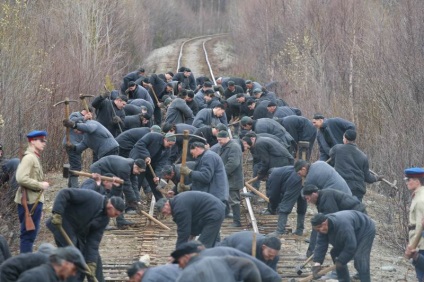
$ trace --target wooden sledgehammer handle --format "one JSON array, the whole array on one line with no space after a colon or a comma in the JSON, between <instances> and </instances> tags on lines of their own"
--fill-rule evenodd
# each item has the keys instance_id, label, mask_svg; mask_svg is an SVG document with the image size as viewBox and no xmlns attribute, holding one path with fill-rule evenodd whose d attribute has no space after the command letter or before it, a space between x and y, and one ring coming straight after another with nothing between
<instances>
[{"instance_id":1,"label":"wooden sledgehammer handle","mask_svg":"<svg viewBox=\"0 0 424 282\"><path fill-rule=\"evenodd\" d=\"M263 199L267 202L269 203L269 198L259 191L252 186L247 182L246 181L245 185L247 188L258 196Z\"/></svg>"},{"instance_id":2,"label":"wooden sledgehammer handle","mask_svg":"<svg viewBox=\"0 0 424 282\"><path fill-rule=\"evenodd\" d=\"M79 171L70 170L69 172L76 175L88 177L92 178L92 174L90 173ZM114 180L115 179L111 177L101 176L101 180L114 181ZM123 184L124 182L124 180L117 178L115 181L120 184Z\"/></svg>"},{"instance_id":3,"label":"wooden sledgehammer handle","mask_svg":"<svg viewBox=\"0 0 424 282\"><path fill-rule=\"evenodd\" d=\"M185 166L186 164L187 155L188 151L189 133L189 131L188 130L184 130L183 140L182 157L181 166ZM180 184L184 184L185 178L184 180L184 175L181 175L180 178Z\"/></svg>"},{"instance_id":4,"label":"wooden sledgehammer handle","mask_svg":"<svg viewBox=\"0 0 424 282\"><path fill-rule=\"evenodd\" d=\"M336 266L334 265L332 265L328 267L323 269L322 270L317 273L322 276L323 275L327 273L336 269ZM312 274L304 278L299 280L299 282L308 282L312 280L314 279L312 278L314 278Z\"/></svg>"},{"instance_id":5,"label":"wooden sledgehammer handle","mask_svg":"<svg viewBox=\"0 0 424 282\"><path fill-rule=\"evenodd\" d=\"M152 216L146 212L142 210L140 210L143 215L144 215L157 224L161 227L166 230L170 230L170 228Z\"/></svg>"}]
</instances>

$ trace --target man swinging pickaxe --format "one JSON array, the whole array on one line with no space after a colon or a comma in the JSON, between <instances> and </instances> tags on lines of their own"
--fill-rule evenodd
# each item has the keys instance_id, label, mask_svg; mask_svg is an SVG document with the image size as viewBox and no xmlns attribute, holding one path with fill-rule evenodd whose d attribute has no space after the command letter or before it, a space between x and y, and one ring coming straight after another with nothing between
<instances>
[{"instance_id":1,"label":"man swinging pickaxe","mask_svg":"<svg viewBox=\"0 0 424 282\"><path fill-rule=\"evenodd\" d=\"M94 97L94 95L90 95L80 94L79 97L83 104L84 108L87 112L90 112L88 104L86 100L87 97Z\"/></svg>"}]
</instances>

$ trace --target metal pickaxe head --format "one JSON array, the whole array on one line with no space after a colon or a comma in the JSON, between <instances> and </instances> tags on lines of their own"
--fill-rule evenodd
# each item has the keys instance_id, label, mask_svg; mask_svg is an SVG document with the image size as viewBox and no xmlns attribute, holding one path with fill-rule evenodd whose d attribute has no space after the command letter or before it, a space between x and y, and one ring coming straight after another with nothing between
<instances>
[{"instance_id":1,"label":"metal pickaxe head","mask_svg":"<svg viewBox=\"0 0 424 282\"><path fill-rule=\"evenodd\" d=\"M80 93L79 98L82 100L89 97L96 97L94 95L82 94L81 95Z\"/></svg>"},{"instance_id":2,"label":"metal pickaxe head","mask_svg":"<svg viewBox=\"0 0 424 282\"><path fill-rule=\"evenodd\" d=\"M78 102L75 100L69 100L68 96L67 98L66 96L65 100L61 101L58 102L53 105L55 107L60 104L64 103L65 105L69 105L70 102Z\"/></svg>"},{"instance_id":3,"label":"metal pickaxe head","mask_svg":"<svg viewBox=\"0 0 424 282\"><path fill-rule=\"evenodd\" d=\"M309 148L309 142L307 141L299 141L298 143L298 147L301 148Z\"/></svg>"},{"instance_id":4,"label":"metal pickaxe head","mask_svg":"<svg viewBox=\"0 0 424 282\"><path fill-rule=\"evenodd\" d=\"M189 137L200 139L204 141L205 142L206 142L208 141L204 138L197 135L192 134L188 134ZM174 134L172 135L177 137L180 136L184 137L184 134Z\"/></svg>"},{"instance_id":5,"label":"metal pickaxe head","mask_svg":"<svg viewBox=\"0 0 424 282\"><path fill-rule=\"evenodd\" d=\"M80 94L79 97L80 99L83 103L84 109L88 112L90 112L90 109L87 103L86 98L89 97L94 97L94 95L90 95Z\"/></svg>"}]
</instances>

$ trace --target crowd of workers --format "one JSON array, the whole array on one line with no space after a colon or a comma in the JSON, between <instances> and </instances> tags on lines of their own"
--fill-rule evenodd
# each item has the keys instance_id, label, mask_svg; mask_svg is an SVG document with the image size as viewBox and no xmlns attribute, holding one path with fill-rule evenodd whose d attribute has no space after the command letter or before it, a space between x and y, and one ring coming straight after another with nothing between
<instances>
[{"instance_id":1,"label":"crowd of workers","mask_svg":"<svg viewBox=\"0 0 424 282\"><path fill-rule=\"evenodd\" d=\"M273 92L257 82L237 77L218 77L215 84L207 77L195 77L189 68L183 67L176 73L148 74L141 68L125 75L120 90L107 91L94 98L91 105L72 113L63 123L67 133L62 141L68 156L71 171L82 171L81 153L88 148L92 150L91 178L80 183L78 174L70 174L67 188L61 189L55 196L52 212L45 225L53 234L57 248L52 247L33 253L34 243L41 224L45 190L51 189L44 177L40 157L47 144L47 132L39 129L28 133L28 148L21 159L5 159L0 146L1 182L16 188L15 198L20 222L20 255L12 257L4 239L0 240L0 281L84 281L104 281L99 246L105 230L110 228L109 219L116 217L116 228L126 228L134 223L125 219L123 215L135 213L140 207L143 194L153 193L157 213L172 217L177 226L176 250L171 254L174 264L150 267L147 262L135 262L127 271L130 281L199 281L202 276L208 281L282 281L276 270L281 245L280 237L287 233L286 226L289 215L296 204L297 220L294 235L303 236L305 227L305 215L308 203L316 206L319 213L313 216L311 223L313 228L306 257L313 256L313 276L318 279L329 244L333 247L330 253L335 266L334 277L340 281L351 281L347 263L352 260L357 271L354 277L364 282L370 281L370 255L375 235L375 222L368 216L362 200L366 192L366 184L383 180L383 176L370 172L367 156L356 145L357 132L354 123L340 118L328 118L316 113L311 120L303 116L301 110L290 106ZM252 191L259 190L261 181L265 182L269 204L264 214L278 214L277 229L270 234L255 234L241 229L240 196L256 197L256 193L239 193L244 186L243 155L247 150L252 156ZM406 184L413 194L410 215L410 242L414 240L424 215L424 170L420 168L405 169ZM423 257L424 241L417 246L410 244L404 253L415 262L418 281L424 278ZM226 216L233 219L232 226L241 230L220 241L220 227ZM319 160L311 162L315 139L319 148ZM168 191L163 190L163 181L174 184L174 188ZM256 240L257 252L252 255L252 240Z\"/></svg>"}]
</instances>

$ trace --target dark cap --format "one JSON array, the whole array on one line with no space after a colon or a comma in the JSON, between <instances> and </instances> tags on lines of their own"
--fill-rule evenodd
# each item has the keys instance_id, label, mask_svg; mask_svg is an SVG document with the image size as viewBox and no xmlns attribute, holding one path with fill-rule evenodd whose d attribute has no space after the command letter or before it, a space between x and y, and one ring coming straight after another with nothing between
<instances>
[{"instance_id":1,"label":"dark cap","mask_svg":"<svg viewBox=\"0 0 424 282\"><path fill-rule=\"evenodd\" d=\"M256 133L254 131L250 131L246 133L244 137L253 138L251 137L256 138L257 137Z\"/></svg>"},{"instance_id":2,"label":"dark cap","mask_svg":"<svg viewBox=\"0 0 424 282\"><path fill-rule=\"evenodd\" d=\"M172 165L165 165L162 170L161 173L161 177L162 177L166 176L171 175L174 170Z\"/></svg>"},{"instance_id":3,"label":"dark cap","mask_svg":"<svg viewBox=\"0 0 424 282\"><path fill-rule=\"evenodd\" d=\"M156 210L160 213L161 213L163 208L165 204L168 200L167 198L162 198L160 199L156 202L154 206Z\"/></svg>"},{"instance_id":4,"label":"dark cap","mask_svg":"<svg viewBox=\"0 0 424 282\"><path fill-rule=\"evenodd\" d=\"M75 247L71 246L66 246L68 247L58 248L53 252L51 256L54 256L60 259L73 263L81 272L85 272L86 271L85 266L86 264L84 259L80 251L80 250Z\"/></svg>"},{"instance_id":5,"label":"dark cap","mask_svg":"<svg viewBox=\"0 0 424 282\"><path fill-rule=\"evenodd\" d=\"M229 82L228 80L228 86L234 86L235 84L235 82L230 80Z\"/></svg>"},{"instance_id":6,"label":"dark cap","mask_svg":"<svg viewBox=\"0 0 424 282\"><path fill-rule=\"evenodd\" d=\"M144 160L142 159L136 159L134 163L135 165L141 169L145 169L146 168L146 164Z\"/></svg>"},{"instance_id":7,"label":"dark cap","mask_svg":"<svg viewBox=\"0 0 424 282\"><path fill-rule=\"evenodd\" d=\"M277 106L278 105L274 102L268 102L270 103L266 106L269 107Z\"/></svg>"},{"instance_id":8,"label":"dark cap","mask_svg":"<svg viewBox=\"0 0 424 282\"><path fill-rule=\"evenodd\" d=\"M183 243L172 252L171 255L174 259L173 263L178 263L178 259L183 256L187 254L198 253L203 249L201 243L197 241L191 241Z\"/></svg>"},{"instance_id":9,"label":"dark cap","mask_svg":"<svg viewBox=\"0 0 424 282\"><path fill-rule=\"evenodd\" d=\"M281 248L281 242L279 238L272 236L265 238L264 242L263 240L263 245L264 245L272 249L276 250L280 250Z\"/></svg>"},{"instance_id":10,"label":"dark cap","mask_svg":"<svg viewBox=\"0 0 424 282\"><path fill-rule=\"evenodd\" d=\"M317 113L315 115L314 113L313 119L325 119L324 115Z\"/></svg>"},{"instance_id":11,"label":"dark cap","mask_svg":"<svg viewBox=\"0 0 424 282\"><path fill-rule=\"evenodd\" d=\"M138 261L134 263L127 269L127 274L129 278L130 278L136 274L139 270L145 269L149 268L142 262Z\"/></svg>"},{"instance_id":12,"label":"dark cap","mask_svg":"<svg viewBox=\"0 0 424 282\"><path fill-rule=\"evenodd\" d=\"M251 124L253 120L249 117L245 116L241 118L240 123L243 127L244 126L247 124Z\"/></svg>"},{"instance_id":13,"label":"dark cap","mask_svg":"<svg viewBox=\"0 0 424 282\"><path fill-rule=\"evenodd\" d=\"M408 168L404 170L405 177L410 178L424 178L424 169L420 167L411 167L413 168Z\"/></svg>"},{"instance_id":14,"label":"dark cap","mask_svg":"<svg viewBox=\"0 0 424 282\"><path fill-rule=\"evenodd\" d=\"M247 80L246 79L245 84L251 84L253 82L251 80Z\"/></svg>"},{"instance_id":15,"label":"dark cap","mask_svg":"<svg viewBox=\"0 0 424 282\"><path fill-rule=\"evenodd\" d=\"M191 72L191 69L189 68L185 68L185 70L183 71L187 72Z\"/></svg>"},{"instance_id":16,"label":"dark cap","mask_svg":"<svg viewBox=\"0 0 424 282\"><path fill-rule=\"evenodd\" d=\"M146 78L143 78L142 82L143 80L143 83L150 84L150 82L149 77L144 77Z\"/></svg>"},{"instance_id":17,"label":"dark cap","mask_svg":"<svg viewBox=\"0 0 424 282\"><path fill-rule=\"evenodd\" d=\"M244 93L237 93L236 96L236 98L239 98L244 97Z\"/></svg>"},{"instance_id":18,"label":"dark cap","mask_svg":"<svg viewBox=\"0 0 424 282\"><path fill-rule=\"evenodd\" d=\"M134 81L130 81L128 84L128 87L136 86L137 85Z\"/></svg>"},{"instance_id":19,"label":"dark cap","mask_svg":"<svg viewBox=\"0 0 424 282\"><path fill-rule=\"evenodd\" d=\"M49 255L53 254L57 248L51 244L49 243L43 243L38 247L37 252L40 253L44 254Z\"/></svg>"},{"instance_id":20,"label":"dark cap","mask_svg":"<svg viewBox=\"0 0 424 282\"><path fill-rule=\"evenodd\" d=\"M304 160L299 160L294 164L294 168L295 172L297 172L302 169L302 168L307 166L308 163Z\"/></svg>"},{"instance_id":21,"label":"dark cap","mask_svg":"<svg viewBox=\"0 0 424 282\"><path fill-rule=\"evenodd\" d=\"M356 139L356 137L357 135L355 130L349 129L350 130L346 130L346 132L344 134L345 138L349 141L355 141Z\"/></svg>"},{"instance_id":22,"label":"dark cap","mask_svg":"<svg viewBox=\"0 0 424 282\"><path fill-rule=\"evenodd\" d=\"M218 124L214 127L220 131L227 131L227 129L228 129L226 125L222 123L220 123Z\"/></svg>"},{"instance_id":23,"label":"dark cap","mask_svg":"<svg viewBox=\"0 0 424 282\"><path fill-rule=\"evenodd\" d=\"M227 131L219 131L217 135L217 138L228 138L229 136L229 135Z\"/></svg>"},{"instance_id":24,"label":"dark cap","mask_svg":"<svg viewBox=\"0 0 424 282\"><path fill-rule=\"evenodd\" d=\"M167 106L172 102L172 99L170 98L168 98L164 100L164 105Z\"/></svg>"},{"instance_id":25,"label":"dark cap","mask_svg":"<svg viewBox=\"0 0 424 282\"><path fill-rule=\"evenodd\" d=\"M247 102L247 106L249 106L257 102L253 99L249 99Z\"/></svg>"},{"instance_id":26,"label":"dark cap","mask_svg":"<svg viewBox=\"0 0 424 282\"><path fill-rule=\"evenodd\" d=\"M141 72L145 72L145 69L143 68L139 68L138 71Z\"/></svg>"},{"instance_id":27,"label":"dark cap","mask_svg":"<svg viewBox=\"0 0 424 282\"><path fill-rule=\"evenodd\" d=\"M203 84L204 87L212 87L213 85L211 84L213 83L209 81L205 81Z\"/></svg>"},{"instance_id":28,"label":"dark cap","mask_svg":"<svg viewBox=\"0 0 424 282\"><path fill-rule=\"evenodd\" d=\"M201 142L196 141L190 144L190 150L194 149L198 147L205 149L203 148L205 148L205 144Z\"/></svg>"},{"instance_id":29,"label":"dark cap","mask_svg":"<svg viewBox=\"0 0 424 282\"><path fill-rule=\"evenodd\" d=\"M314 186L316 185L308 185L304 186L303 190L302 191L303 195L312 195L310 194L318 192L318 187Z\"/></svg>"},{"instance_id":30,"label":"dark cap","mask_svg":"<svg viewBox=\"0 0 424 282\"><path fill-rule=\"evenodd\" d=\"M161 133L161 129L160 126L156 125L154 125L150 128L152 132L154 132Z\"/></svg>"},{"instance_id":31,"label":"dark cap","mask_svg":"<svg viewBox=\"0 0 424 282\"><path fill-rule=\"evenodd\" d=\"M110 199L110 201L114 208L119 211L122 212L125 210L125 205L124 201L121 197L113 196Z\"/></svg>"},{"instance_id":32,"label":"dark cap","mask_svg":"<svg viewBox=\"0 0 424 282\"><path fill-rule=\"evenodd\" d=\"M314 215L311 219L311 224L313 227L316 226L320 225L325 221L327 220L327 216L322 213L318 213Z\"/></svg>"},{"instance_id":33,"label":"dark cap","mask_svg":"<svg viewBox=\"0 0 424 282\"><path fill-rule=\"evenodd\" d=\"M36 139L45 139L47 137L47 133L46 131L34 130L27 134L28 141L30 141Z\"/></svg>"},{"instance_id":34,"label":"dark cap","mask_svg":"<svg viewBox=\"0 0 424 282\"><path fill-rule=\"evenodd\" d=\"M210 94L214 94L214 90L212 89L208 89L203 92L208 95Z\"/></svg>"},{"instance_id":35,"label":"dark cap","mask_svg":"<svg viewBox=\"0 0 424 282\"><path fill-rule=\"evenodd\" d=\"M246 137L246 136L242 138L242 141L246 142L249 146L252 146L253 144L251 139L249 138L251 137Z\"/></svg>"},{"instance_id":36,"label":"dark cap","mask_svg":"<svg viewBox=\"0 0 424 282\"><path fill-rule=\"evenodd\" d=\"M253 90L253 94L256 94L264 92L261 90L263 89L257 88L256 88Z\"/></svg>"},{"instance_id":37,"label":"dark cap","mask_svg":"<svg viewBox=\"0 0 424 282\"><path fill-rule=\"evenodd\" d=\"M166 86L172 87L173 89L173 83L169 82L165 84L167 85Z\"/></svg>"},{"instance_id":38,"label":"dark cap","mask_svg":"<svg viewBox=\"0 0 424 282\"><path fill-rule=\"evenodd\" d=\"M172 133L168 133L170 132L166 133L164 138L169 142L176 142L176 136Z\"/></svg>"},{"instance_id":39,"label":"dark cap","mask_svg":"<svg viewBox=\"0 0 424 282\"><path fill-rule=\"evenodd\" d=\"M116 98L121 100L127 102L128 102L128 97L125 95L120 95Z\"/></svg>"}]
</instances>

